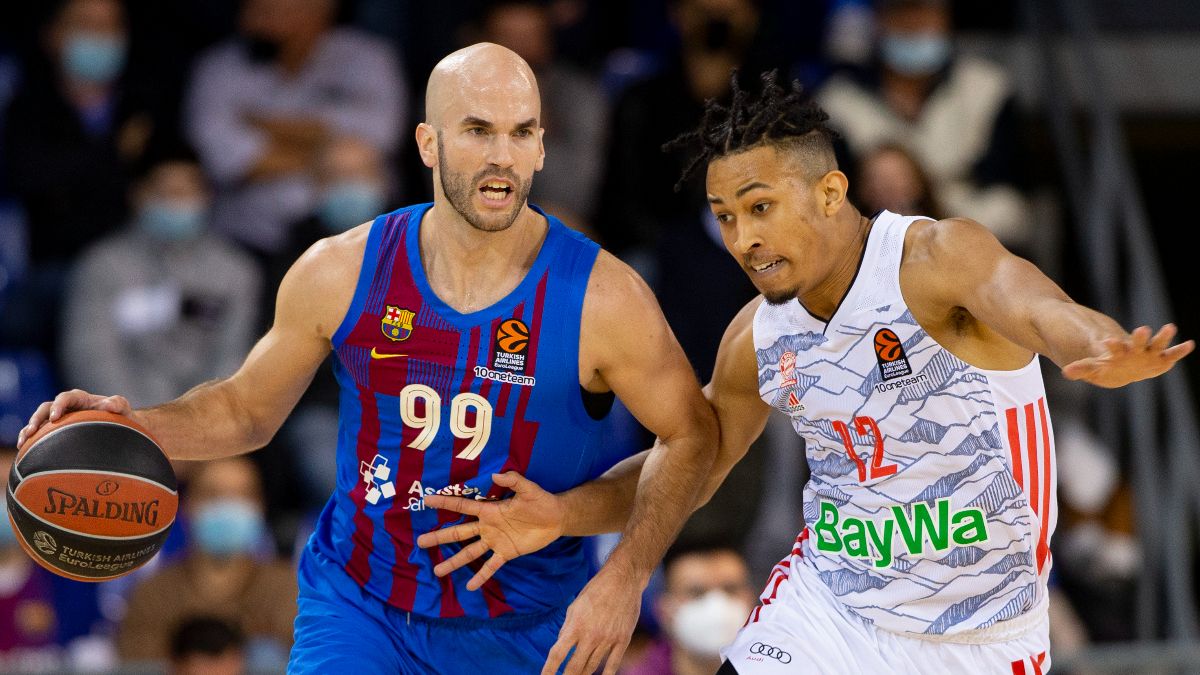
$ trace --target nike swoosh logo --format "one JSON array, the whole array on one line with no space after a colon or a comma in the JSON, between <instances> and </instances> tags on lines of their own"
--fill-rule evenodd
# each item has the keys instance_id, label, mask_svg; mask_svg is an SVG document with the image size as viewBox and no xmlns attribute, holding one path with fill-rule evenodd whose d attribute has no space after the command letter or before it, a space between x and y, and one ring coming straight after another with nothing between
<instances>
[{"instance_id":1,"label":"nike swoosh logo","mask_svg":"<svg viewBox=\"0 0 1200 675\"><path fill-rule=\"evenodd\" d=\"M398 353L382 353L378 352L375 348L372 348L370 352L371 358L376 359L386 359L391 358L404 357L408 354Z\"/></svg>"}]
</instances>

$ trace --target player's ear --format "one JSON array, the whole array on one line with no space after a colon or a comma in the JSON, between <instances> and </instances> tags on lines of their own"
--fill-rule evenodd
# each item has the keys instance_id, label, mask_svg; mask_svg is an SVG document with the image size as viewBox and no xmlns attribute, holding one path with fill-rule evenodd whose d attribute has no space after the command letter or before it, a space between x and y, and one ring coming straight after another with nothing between
<instances>
[{"instance_id":1,"label":"player's ear","mask_svg":"<svg viewBox=\"0 0 1200 675\"><path fill-rule=\"evenodd\" d=\"M544 143L544 129L539 126L537 130L538 135L539 155L535 167L535 171L541 171L544 165L545 154Z\"/></svg>"},{"instance_id":2,"label":"player's ear","mask_svg":"<svg viewBox=\"0 0 1200 675\"><path fill-rule=\"evenodd\" d=\"M417 147L423 164L428 168L434 168L438 163L437 140L437 132L429 123L423 122L416 127L415 135Z\"/></svg>"},{"instance_id":3,"label":"player's ear","mask_svg":"<svg viewBox=\"0 0 1200 675\"><path fill-rule=\"evenodd\" d=\"M818 204L822 209L825 216L830 217L836 214L846 202L848 187L848 179L845 174L838 170L826 172L817 182L818 194Z\"/></svg>"}]
</instances>

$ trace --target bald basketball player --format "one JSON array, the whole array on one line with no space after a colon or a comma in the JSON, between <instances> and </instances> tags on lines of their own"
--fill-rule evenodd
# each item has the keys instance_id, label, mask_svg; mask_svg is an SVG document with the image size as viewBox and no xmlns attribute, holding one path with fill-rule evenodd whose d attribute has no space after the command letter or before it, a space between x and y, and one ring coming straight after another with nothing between
<instances>
[{"instance_id":1,"label":"bald basketball player","mask_svg":"<svg viewBox=\"0 0 1200 675\"><path fill-rule=\"evenodd\" d=\"M527 201L534 174L544 163L538 85L525 61L498 45L478 44L453 53L438 64L428 80L426 118L416 129L417 147L433 176L435 201L401 209L314 245L295 263L280 286L274 324L234 376L200 386L165 406L133 411L123 397L69 391L38 407L21 439L72 409L102 409L129 416L149 430L173 459L207 459L248 452L265 444L276 432L332 348L341 394L336 487L299 562L299 610L289 673L527 673L540 671L555 641L573 651L572 672L592 672L608 657L607 672L614 672L637 616L641 591L695 501L715 454L715 418L647 286L629 268ZM474 566L489 578L481 584L467 569L438 578L434 572L479 557L480 542L420 549L415 537L461 521L425 506L428 495L455 495L474 501L498 500L532 486L522 475L560 492L602 473L600 428L615 395L665 442L647 461L629 528L606 564L591 582L585 550L566 517L548 546L508 563L499 555Z\"/></svg>"},{"instance_id":2,"label":"bald basketball player","mask_svg":"<svg viewBox=\"0 0 1200 675\"><path fill-rule=\"evenodd\" d=\"M1164 374L1194 349L1194 341L1172 345L1176 327L1124 329L1109 317L1077 304L1034 266L1006 251L989 231L974 221L882 213L867 217L847 200L848 180L837 166L825 113L768 74L760 97L735 89L731 106L710 103L699 129L683 138L701 149L691 166L707 169L708 201L727 249L762 293L742 310L726 331L706 393L719 418L720 451L704 493L711 494L763 429L772 409L786 416L803 439L811 475L803 496L803 531L771 574L757 606L724 656L719 675L811 673L991 674L1042 673L1050 668L1046 583L1053 563L1049 547L1057 515L1054 441L1038 353L1059 364L1065 377L1113 388ZM558 498L530 489L501 509L442 495L432 500L434 507L468 511L481 519L470 530L496 551L536 550L546 520L560 513L543 503ZM573 508L572 527L602 531L622 524L640 458L630 458L603 477L561 496ZM453 541L455 530L426 534L421 545ZM561 645L550 654L551 669L565 653Z\"/></svg>"}]
</instances>

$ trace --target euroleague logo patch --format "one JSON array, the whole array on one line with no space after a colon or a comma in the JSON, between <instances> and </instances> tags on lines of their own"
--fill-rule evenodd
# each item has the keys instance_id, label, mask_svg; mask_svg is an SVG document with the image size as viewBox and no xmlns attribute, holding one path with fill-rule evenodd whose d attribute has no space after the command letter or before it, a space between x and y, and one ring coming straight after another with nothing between
<instances>
[{"instance_id":1,"label":"euroleague logo patch","mask_svg":"<svg viewBox=\"0 0 1200 675\"><path fill-rule=\"evenodd\" d=\"M496 371L504 371L512 373L525 374L527 355L530 343L530 330L527 324L520 319L510 318L501 322L494 335L494 347L490 369Z\"/></svg>"},{"instance_id":2,"label":"euroleague logo patch","mask_svg":"<svg viewBox=\"0 0 1200 675\"><path fill-rule=\"evenodd\" d=\"M874 345L881 376L884 381L908 375L912 372L901 341L895 332L887 328L883 328L876 332L874 339Z\"/></svg>"}]
</instances>

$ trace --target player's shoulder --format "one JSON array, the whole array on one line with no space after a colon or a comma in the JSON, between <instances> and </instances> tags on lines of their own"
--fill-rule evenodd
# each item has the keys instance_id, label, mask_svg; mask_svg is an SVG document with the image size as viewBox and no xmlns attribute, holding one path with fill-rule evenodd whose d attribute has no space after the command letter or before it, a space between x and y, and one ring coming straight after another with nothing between
<instances>
[{"instance_id":1,"label":"player's shoulder","mask_svg":"<svg viewBox=\"0 0 1200 675\"><path fill-rule=\"evenodd\" d=\"M952 217L938 220L924 219L913 222L906 231L902 264L906 266L954 264L984 251L998 243L995 237L986 227L971 219L962 217Z\"/></svg>"},{"instance_id":2,"label":"player's shoulder","mask_svg":"<svg viewBox=\"0 0 1200 675\"><path fill-rule=\"evenodd\" d=\"M602 248L598 252L588 280L585 302L585 313L599 313L612 316L619 316L650 304L658 306L652 290L639 273L628 264Z\"/></svg>"},{"instance_id":3,"label":"player's shoulder","mask_svg":"<svg viewBox=\"0 0 1200 675\"><path fill-rule=\"evenodd\" d=\"M358 280L371 226L369 222L341 233L321 239L314 243L294 262L281 283L278 295L279 308L293 316L305 316L324 327L336 326L350 305Z\"/></svg>"}]
</instances>

